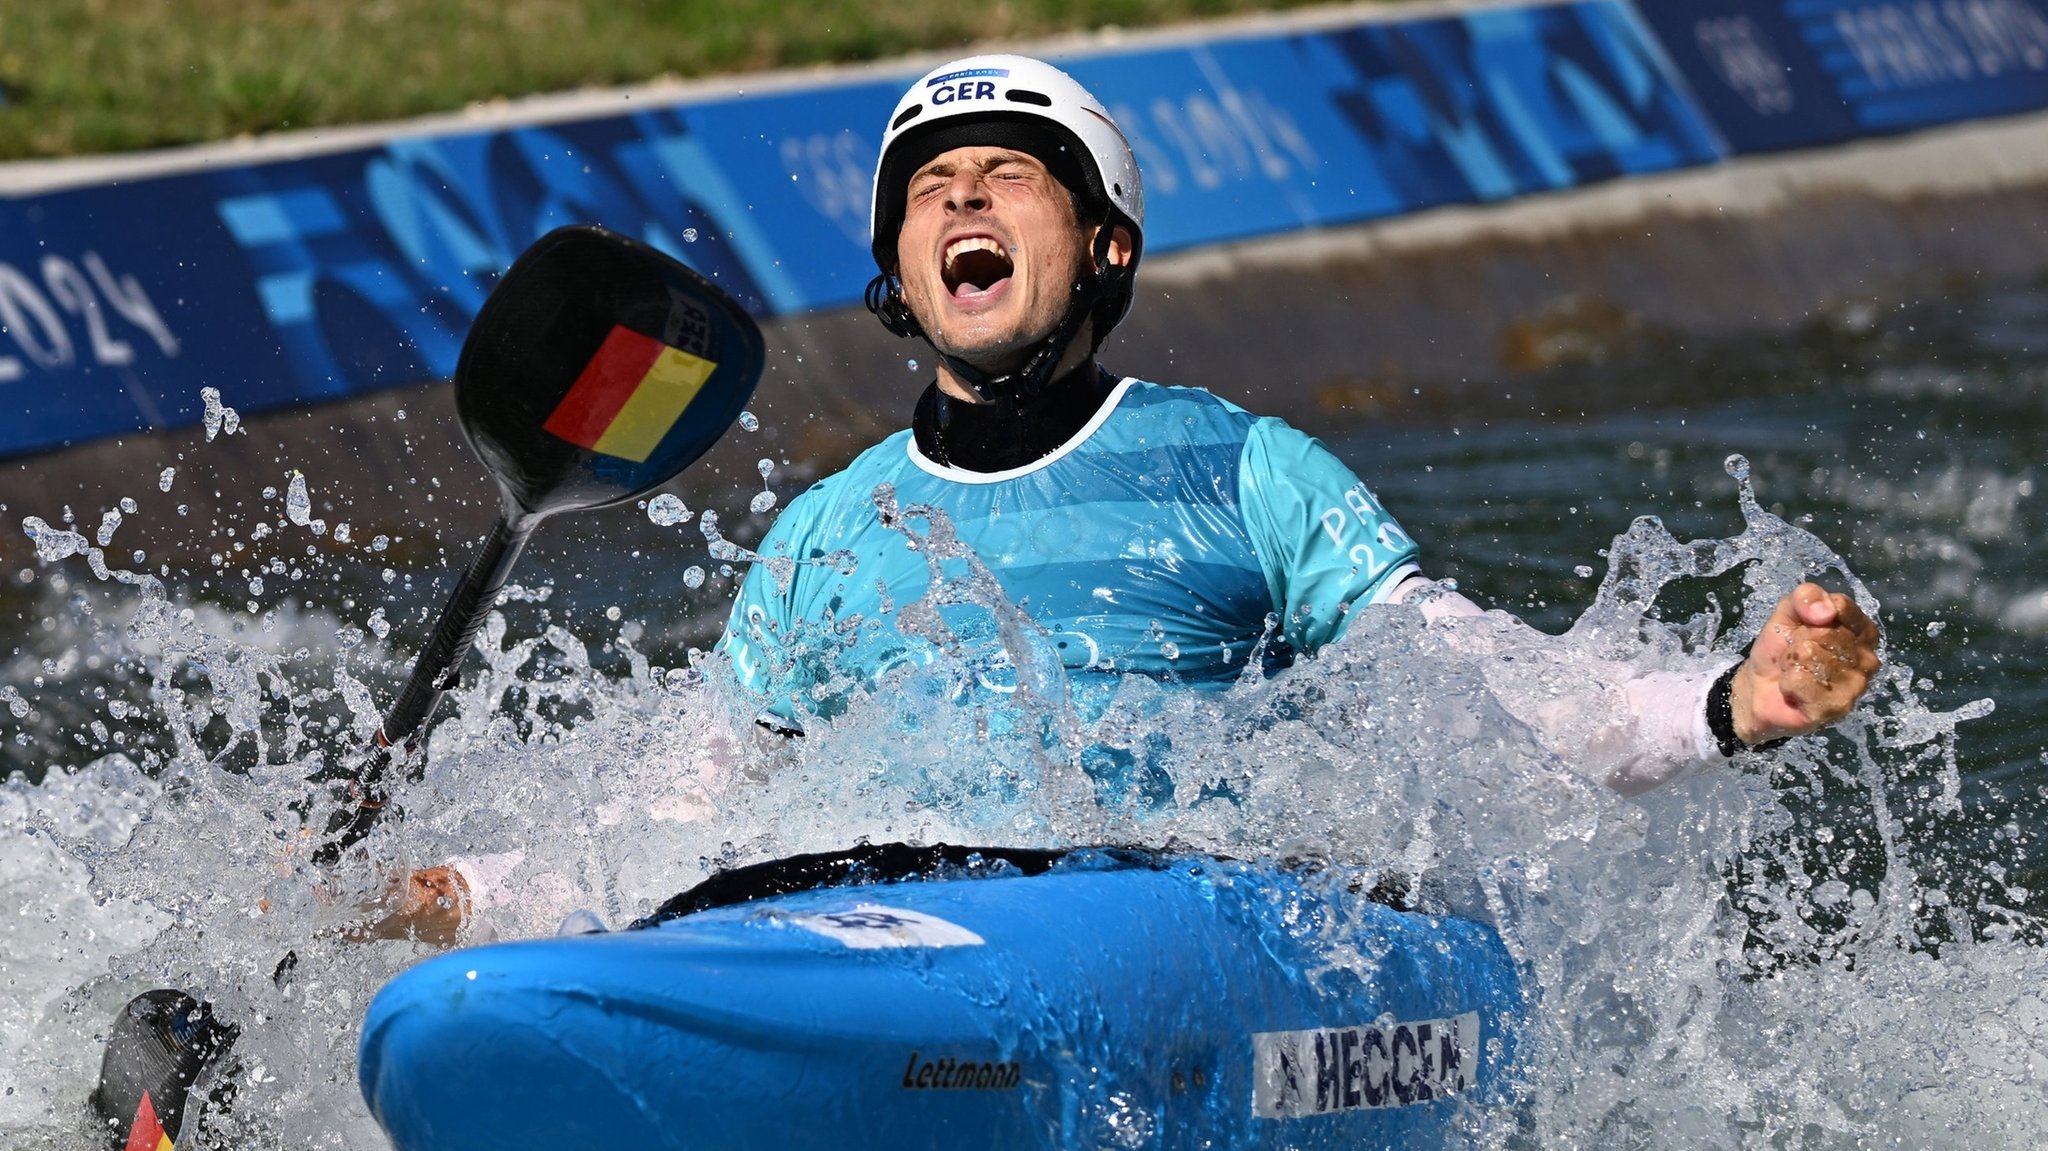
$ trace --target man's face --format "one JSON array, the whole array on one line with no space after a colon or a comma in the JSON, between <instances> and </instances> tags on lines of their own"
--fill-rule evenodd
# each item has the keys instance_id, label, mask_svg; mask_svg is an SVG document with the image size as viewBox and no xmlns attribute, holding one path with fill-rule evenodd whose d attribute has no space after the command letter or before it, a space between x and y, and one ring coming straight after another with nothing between
<instances>
[{"instance_id":1,"label":"man's face","mask_svg":"<svg viewBox=\"0 0 2048 1151\"><path fill-rule=\"evenodd\" d=\"M897 240L898 271L907 304L937 348L988 371L1007 371L1020 362L1026 350L1050 333L1065 313L1075 281L1087 270L1089 232L1079 226L1070 194L1036 158L1010 149L976 146L949 150L922 166L909 180L904 223Z\"/></svg>"}]
</instances>

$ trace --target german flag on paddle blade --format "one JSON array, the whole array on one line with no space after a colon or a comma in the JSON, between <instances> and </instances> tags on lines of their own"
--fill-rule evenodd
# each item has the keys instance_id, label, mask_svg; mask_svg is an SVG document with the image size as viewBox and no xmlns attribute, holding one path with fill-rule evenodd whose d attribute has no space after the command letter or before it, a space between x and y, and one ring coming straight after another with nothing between
<instances>
[{"instance_id":1,"label":"german flag on paddle blade","mask_svg":"<svg viewBox=\"0 0 2048 1151\"><path fill-rule=\"evenodd\" d=\"M656 449L714 371L717 364L616 324L542 427L569 443L606 455L642 463Z\"/></svg>"}]
</instances>

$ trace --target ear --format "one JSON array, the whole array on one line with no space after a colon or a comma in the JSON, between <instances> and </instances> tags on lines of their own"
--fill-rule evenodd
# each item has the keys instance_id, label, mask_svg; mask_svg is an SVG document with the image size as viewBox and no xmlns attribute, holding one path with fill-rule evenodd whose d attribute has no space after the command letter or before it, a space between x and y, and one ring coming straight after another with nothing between
<instances>
[{"instance_id":1,"label":"ear","mask_svg":"<svg viewBox=\"0 0 2048 1151\"><path fill-rule=\"evenodd\" d=\"M1108 257L1109 263L1113 266L1127 266L1131 261L1133 253L1132 237L1128 229L1120 224L1112 228Z\"/></svg>"}]
</instances>

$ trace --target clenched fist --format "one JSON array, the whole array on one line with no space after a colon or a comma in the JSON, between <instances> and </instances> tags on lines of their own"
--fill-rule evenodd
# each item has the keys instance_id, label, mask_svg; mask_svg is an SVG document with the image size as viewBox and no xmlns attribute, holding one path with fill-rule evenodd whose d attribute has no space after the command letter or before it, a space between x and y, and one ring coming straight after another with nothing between
<instances>
[{"instance_id":1,"label":"clenched fist","mask_svg":"<svg viewBox=\"0 0 2048 1151\"><path fill-rule=\"evenodd\" d=\"M1876 649L1880 637L1875 623L1846 595L1828 592L1816 584L1802 583L1778 604L1736 675L1730 700L1735 733L1746 744L1753 745L1782 737L1809 733L1844 718L1860 697L1881 665Z\"/></svg>"}]
</instances>

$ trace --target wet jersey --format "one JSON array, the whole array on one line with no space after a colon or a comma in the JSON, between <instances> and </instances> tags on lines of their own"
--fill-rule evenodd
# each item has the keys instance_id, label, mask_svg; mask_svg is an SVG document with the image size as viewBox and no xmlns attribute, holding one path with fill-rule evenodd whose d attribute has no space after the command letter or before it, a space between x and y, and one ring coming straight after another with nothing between
<instances>
[{"instance_id":1,"label":"wet jersey","mask_svg":"<svg viewBox=\"0 0 2048 1151\"><path fill-rule=\"evenodd\" d=\"M1005 600L1036 624L1029 642L1053 653L1082 701L1090 681L1132 671L1200 687L1228 687L1255 657L1270 669L1341 636L1353 606L1385 598L1415 567L1415 545L1354 474L1319 442L1277 419L1257 417L1210 393L1125 379L1078 434L1029 466L987 474L938 464L921 453L908 429L889 438L791 503L762 543L762 556L743 581L723 644L742 683L765 696L769 711L800 728L804 713L830 714L843 693L905 663L928 663L941 647L966 661L983 689L1013 691L1016 628L1004 646Z\"/></svg>"}]
</instances>

